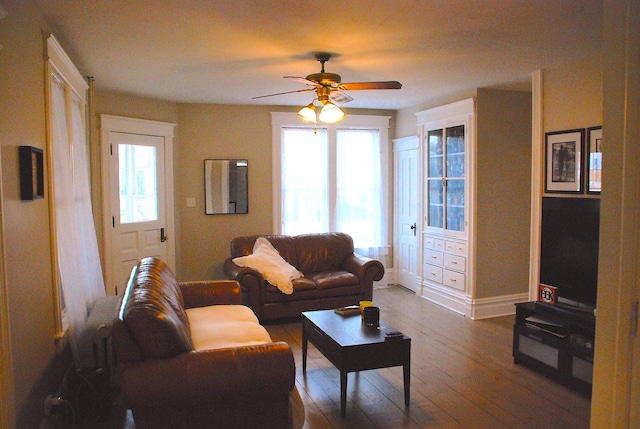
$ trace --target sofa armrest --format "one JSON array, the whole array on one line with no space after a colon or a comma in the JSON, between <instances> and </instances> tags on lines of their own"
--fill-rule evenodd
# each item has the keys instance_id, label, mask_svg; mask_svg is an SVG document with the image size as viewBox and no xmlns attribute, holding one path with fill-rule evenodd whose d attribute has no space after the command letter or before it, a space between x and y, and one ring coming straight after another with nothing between
<instances>
[{"instance_id":1,"label":"sofa armrest","mask_svg":"<svg viewBox=\"0 0 640 429\"><path fill-rule=\"evenodd\" d=\"M265 279L259 271L249 267L241 267L234 263L232 258L227 258L224 263L223 270L225 274L228 278L236 280L240 285L244 299L244 304L251 308L259 319L261 317L261 298L265 290Z\"/></svg>"},{"instance_id":2,"label":"sofa armrest","mask_svg":"<svg viewBox=\"0 0 640 429\"><path fill-rule=\"evenodd\" d=\"M185 308L190 308L217 305L242 304L242 298L240 285L235 280L210 280L206 281L180 282L180 288L183 296Z\"/></svg>"},{"instance_id":3,"label":"sofa armrest","mask_svg":"<svg viewBox=\"0 0 640 429\"><path fill-rule=\"evenodd\" d=\"M343 264L343 269L354 274L360 278L362 284L365 288L365 299L372 299L372 291L373 281L377 281L382 279L384 275L384 267L380 261L365 257L356 254L352 254L347 257Z\"/></svg>"},{"instance_id":4,"label":"sofa armrest","mask_svg":"<svg viewBox=\"0 0 640 429\"><path fill-rule=\"evenodd\" d=\"M127 365L122 374L121 395L124 405L129 408L146 407L174 407L178 405L193 405L197 403L222 403L241 396L268 397L275 393L289 394L295 383L295 361L290 347L285 341L254 346L187 352L171 358L147 360L137 364Z\"/></svg>"}]
</instances>

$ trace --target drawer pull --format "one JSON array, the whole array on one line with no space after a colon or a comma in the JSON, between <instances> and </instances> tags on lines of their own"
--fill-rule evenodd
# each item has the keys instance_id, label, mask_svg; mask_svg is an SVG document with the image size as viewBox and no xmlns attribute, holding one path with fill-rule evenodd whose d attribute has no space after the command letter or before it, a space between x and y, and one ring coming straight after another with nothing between
<instances>
[{"instance_id":1,"label":"drawer pull","mask_svg":"<svg viewBox=\"0 0 640 429\"><path fill-rule=\"evenodd\" d=\"M430 273L433 277L434 275L435 277L436 273L432 271Z\"/></svg>"},{"instance_id":2,"label":"drawer pull","mask_svg":"<svg viewBox=\"0 0 640 429\"><path fill-rule=\"evenodd\" d=\"M431 255L432 260L433 259L437 259L437 256L435 255Z\"/></svg>"},{"instance_id":3,"label":"drawer pull","mask_svg":"<svg viewBox=\"0 0 640 429\"><path fill-rule=\"evenodd\" d=\"M452 261L450 262L454 265L457 265L458 264L457 261Z\"/></svg>"},{"instance_id":4,"label":"drawer pull","mask_svg":"<svg viewBox=\"0 0 640 429\"><path fill-rule=\"evenodd\" d=\"M457 280L453 278L451 280L454 284L455 282L456 284Z\"/></svg>"}]
</instances>

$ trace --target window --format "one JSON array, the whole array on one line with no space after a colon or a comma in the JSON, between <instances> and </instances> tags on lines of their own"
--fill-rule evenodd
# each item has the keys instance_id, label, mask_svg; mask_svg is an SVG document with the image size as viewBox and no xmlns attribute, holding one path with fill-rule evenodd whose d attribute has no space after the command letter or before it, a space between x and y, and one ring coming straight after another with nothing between
<instances>
[{"instance_id":1,"label":"window","mask_svg":"<svg viewBox=\"0 0 640 429\"><path fill-rule=\"evenodd\" d=\"M52 235L52 249L56 272L54 296L60 312L56 316L57 339L64 339L67 331L74 362L79 369L92 360L90 339L84 334L87 316L95 300L105 295L91 206L87 142L85 138L86 83L53 36L48 36L47 41L47 104L49 133L47 147L52 196L49 200L52 221L55 231Z\"/></svg>"},{"instance_id":2,"label":"window","mask_svg":"<svg viewBox=\"0 0 640 429\"><path fill-rule=\"evenodd\" d=\"M387 252L388 212L388 146L388 117L350 115L339 123L320 127L303 122L296 114L273 113L274 183L274 225L276 233L291 235L318 232L345 232L353 237L355 246L361 254L376 258Z\"/></svg>"}]
</instances>

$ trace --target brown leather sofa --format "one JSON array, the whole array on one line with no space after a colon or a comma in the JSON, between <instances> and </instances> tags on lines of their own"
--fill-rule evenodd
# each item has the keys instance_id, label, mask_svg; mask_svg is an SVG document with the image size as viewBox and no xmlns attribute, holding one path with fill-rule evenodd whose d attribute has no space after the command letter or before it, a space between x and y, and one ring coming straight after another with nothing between
<instances>
[{"instance_id":1,"label":"brown leather sofa","mask_svg":"<svg viewBox=\"0 0 640 429\"><path fill-rule=\"evenodd\" d=\"M291 399L300 398L295 389L295 364L291 349L286 342L271 342L268 334L251 311L242 302L240 286L233 280L179 283L165 263L157 258L144 258L133 270L112 331L120 382L120 397L124 406L131 409L137 429L154 428L291 428L300 404L294 404Z\"/></svg>"},{"instance_id":2,"label":"brown leather sofa","mask_svg":"<svg viewBox=\"0 0 640 429\"><path fill-rule=\"evenodd\" d=\"M371 300L373 293L373 282L382 279L384 272L384 267L381 262L355 254L353 240L349 235L342 233L319 233L294 236L278 235L260 235L237 237L230 242L230 257L224 262L224 272L227 277L238 281L242 288L243 302L251 308L261 321L265 321L300 317L301 311L336 308L356 304L361 300ZM267 281L260 272L252 268L239 266L232 262L234 258L251 254L255 243L259 237L265 237L278 251L283 259L303 273L304 277L293 280L293 293L289 295L283 293Z\"/></svg>"}]
</instances>

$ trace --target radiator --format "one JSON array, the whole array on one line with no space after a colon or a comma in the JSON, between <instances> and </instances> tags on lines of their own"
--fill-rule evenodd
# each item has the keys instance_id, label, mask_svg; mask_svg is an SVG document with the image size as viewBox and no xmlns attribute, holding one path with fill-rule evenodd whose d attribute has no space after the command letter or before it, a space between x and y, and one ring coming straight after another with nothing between
<instances>
[{"instance_id":1,"label":"radiator","mask_svg":"<svg viewBox=\"0 0 640 429\"><path fill-rule=\"evenodd\" d=\"M118 383L114 358L111 330L112 326L112 321L116 318L121 298L120 296L106 296L97 300L94 305L90 313L86 323L87 332L91 337L93 348L94 367L103 369L108 372L111 384L116 386Z\"/></svg>"}]
</instances>

